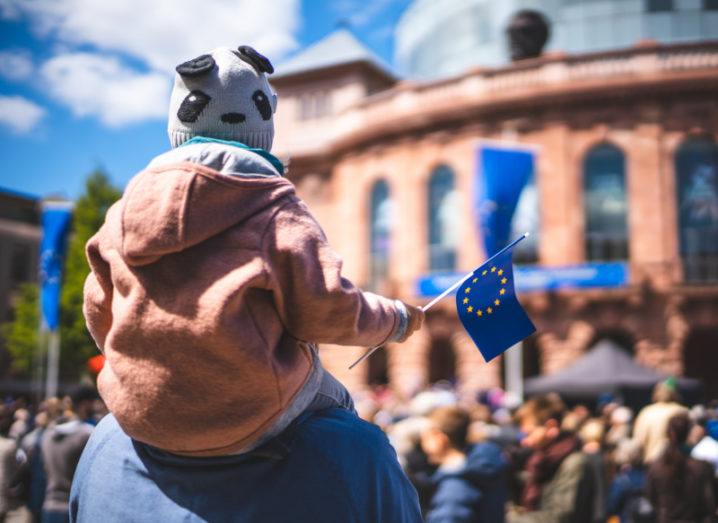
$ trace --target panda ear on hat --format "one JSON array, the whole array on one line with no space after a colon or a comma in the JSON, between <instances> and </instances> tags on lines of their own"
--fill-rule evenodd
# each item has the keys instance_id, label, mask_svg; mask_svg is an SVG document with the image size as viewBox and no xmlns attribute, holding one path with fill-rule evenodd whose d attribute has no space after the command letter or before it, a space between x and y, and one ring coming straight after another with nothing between
<instances>
[{"instance_id":1,"label":"panda ear on hat","mask_svg":"<svg viewBox=\"0 0 718 523\"><path fill-rule=\"evenodd\" d=\"M271 74L274 72L274 68L269 59L250 46L243 45L238 47L238 51L237 56L244 61L250 64L257 72Z\"/></svg>"},{"instance_id":2,"label":"panda ear on hat","mask_svg":"<svg viewBox=\"0 0 718 523\"><path fill-rule=\"evenodd\" d=\"M214 58L209 54L204 54L193 59L182 63L175 68L175 69L179 75L187 77L193 77L202 75L208 72L216 66Z\"/></svg>"}]
</instances>

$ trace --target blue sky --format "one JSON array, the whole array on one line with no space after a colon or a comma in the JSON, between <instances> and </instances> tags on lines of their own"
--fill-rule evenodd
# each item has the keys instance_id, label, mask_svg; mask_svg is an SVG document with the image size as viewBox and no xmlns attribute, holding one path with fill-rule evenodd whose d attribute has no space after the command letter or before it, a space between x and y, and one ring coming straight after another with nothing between
<instances>
[{"instance_id":1,"label":"blue sky","mask_svg":"<svg viewBox=\"0 0 718 523\"><path fill-rule=\"evenodd\" d=\"M358 37L388 63L393 63L393 27L410 0L263 0L123 0L119 3L93 0L0 0L0 188L40 196L55 194L74 199L82 190L84 176L99 166L121 187L154 156L168 149L165 120L174 65L220 45L231 46L248 43L270 57L276 65L335 29L340 21L346 22Z\"/></svg>"}]
</instances>

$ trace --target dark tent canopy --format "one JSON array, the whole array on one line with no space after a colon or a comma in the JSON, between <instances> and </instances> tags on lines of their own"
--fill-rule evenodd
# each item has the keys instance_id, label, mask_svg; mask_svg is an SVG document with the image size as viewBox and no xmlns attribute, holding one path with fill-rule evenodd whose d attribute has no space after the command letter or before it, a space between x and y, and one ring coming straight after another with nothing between
<instances>
[{"instance_id":1,"label":"dark tent canopy","mask_svg":"<svg viewBox=\"0 0 718 523\"><path fill-rule=\"evenodd\" d=\"M534 395L555 392L568 399L595 399L603 393L622 395L637 393L643 398L648 399L652 388L659 382L665 380L668 376L641 365L611 340L601 340L580 359L565 369L554 374L526 379L525 390L528 395ZM700 384L696 379L678 379L678 387L684 395L697 399Z\"/></svg>"}]
</instances>

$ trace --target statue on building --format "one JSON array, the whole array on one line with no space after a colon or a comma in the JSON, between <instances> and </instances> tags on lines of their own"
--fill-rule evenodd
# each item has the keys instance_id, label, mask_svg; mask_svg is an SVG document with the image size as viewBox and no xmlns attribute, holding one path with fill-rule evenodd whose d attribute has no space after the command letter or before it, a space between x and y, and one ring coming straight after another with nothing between
<instances>
[{"instance_id":1,"label":"statue on building","mask_svg":"<svg viewBox=\"0 0 718 523\"><path fill-rule=\"evenodd\" d=\"M550 35L550 30L548 21L544 15L538 11L525 9L519 11L513 15L506 29L508 40L510 56L512 61L538 57L541 53Z\"/></svg>"}]
</instances>

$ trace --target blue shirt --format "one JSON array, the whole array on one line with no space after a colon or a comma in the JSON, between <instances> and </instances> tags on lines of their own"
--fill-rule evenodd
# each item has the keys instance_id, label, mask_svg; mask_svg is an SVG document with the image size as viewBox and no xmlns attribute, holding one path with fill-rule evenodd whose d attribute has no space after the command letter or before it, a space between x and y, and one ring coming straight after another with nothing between
<instances>
[{"instance_id":1,"label":"blue shirt","mask_svg":"<svg viewBox=\"0 0 718 523\"><path fill-rule=\"evenodd\" d=\"M172 455L133 440L123 433L113 416L106 416L94 431L83 453L73 482L70 503L71 520L80 522L233 521L265 523L310 522L412 523L421 521L417 495L399 465L394 451L384 434L376 427L361 420L349 411L335 408L303 415L277 438L248 454L211 458L195 458Z\"/></svg>"}]
</instances>

